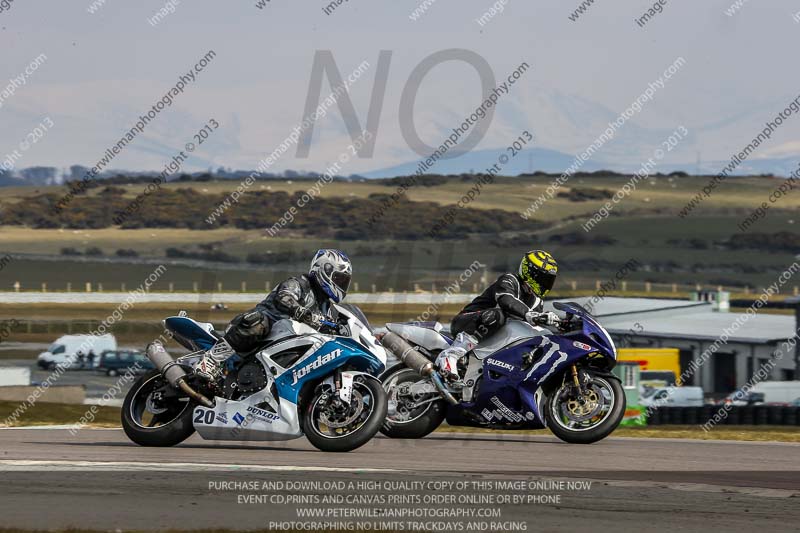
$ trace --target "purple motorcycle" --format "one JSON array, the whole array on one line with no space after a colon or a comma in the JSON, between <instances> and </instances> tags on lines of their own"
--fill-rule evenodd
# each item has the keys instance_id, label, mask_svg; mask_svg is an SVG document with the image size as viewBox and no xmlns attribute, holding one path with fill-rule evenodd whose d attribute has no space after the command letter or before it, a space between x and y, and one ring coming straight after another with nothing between
<instances>
[{"instance_id":1,"label":"purple motorcycle","mask_svg":"<svg viewBox=\"0 0 800 533\"><path fill-rule=\"evenodd\" d=\"M391 438L421 438L433 431L446 419L449 425L511 430L548 428L564 442L586 444L596 442L608 436L622 421L626 407L625 395L619 379L611 372L616 363L616 348L609 334L586 309L576 303L554 303L554 308L567 314L556 331L510 318L499 331L483 341L459 361L460 383L447 383L442 380L433 363L439 352L449 346L453 340L441 332L441 324L416 322L387 324L388 332L382 338L381 343L402 361L389 369L380 377L389 398L388 416L381 431Z\"/></svg>"}]
</instances>

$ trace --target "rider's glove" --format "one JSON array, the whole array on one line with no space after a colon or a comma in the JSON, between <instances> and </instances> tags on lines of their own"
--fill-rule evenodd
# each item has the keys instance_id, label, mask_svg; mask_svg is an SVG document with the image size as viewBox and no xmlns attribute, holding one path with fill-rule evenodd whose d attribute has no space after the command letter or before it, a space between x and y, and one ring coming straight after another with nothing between
<instances>
[{"instance_id":1,"label":"rider's glove","mask_svg":"<svg viewBox=\"0 0 800 533\"><path fill-rule=\"evenodd\" d=\"M322 324L323 319L324 321L324 316L319 313L314 312L307 308L300 307L295 311L294 316L295 320L297 320L313 327L318 330Z\"/></svg>"},{"instance_id":2,"label":"rider's glove","mask_svg":"<svg viewBox=\"0 0 800 533\"><path fill-rule=\"evenodd\" d=\"M317 313L312 312L308 314L306 320L307 324L317 329L318 329L322 326L325 319L324 315Z\"/></svg>"},{"instance_id":3,"label":"rider's glove","mask_svg":"<svg viewBox=\"0 0 800 533\"><path fill-rule=\"evenodd\" d=\"M529 323L533 325L543 324L549 326L554 326L560 324L560 319L557 314L552 312L540 313L529 309L525 316L525 320Z\"/></svg>"}]
</instances>

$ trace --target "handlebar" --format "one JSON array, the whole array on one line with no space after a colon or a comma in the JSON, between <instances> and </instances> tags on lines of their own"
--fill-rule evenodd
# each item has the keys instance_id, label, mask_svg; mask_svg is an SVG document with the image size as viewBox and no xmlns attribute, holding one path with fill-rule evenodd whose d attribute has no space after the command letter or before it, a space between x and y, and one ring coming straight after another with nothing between
<instances>
[{"instance_id":1,"label":"handlebar","mask_svg":"<svg viewBox=\"0 0 800 533\"><path fill-rule=\"evenodd\" d=\"M350 336L350 331L347 325L341 324L327 320L323 320L321 323L320 331L323 332L326 330L335 335L346 336Z\"/></svg>"}]
</instances>

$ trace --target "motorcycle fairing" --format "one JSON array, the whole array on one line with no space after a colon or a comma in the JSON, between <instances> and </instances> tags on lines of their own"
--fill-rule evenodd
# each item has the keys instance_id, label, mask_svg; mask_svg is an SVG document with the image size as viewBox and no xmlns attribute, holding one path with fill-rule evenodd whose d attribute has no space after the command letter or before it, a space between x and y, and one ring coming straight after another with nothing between
<instances>
[{"instance_id":1,"label":"motorcycle fairing","mask_svg":"<svg viewBox=\"0 0 800 533\"><path fill-rule=\"evenodd\" d=\"M267 401L265 395L270 393L265 389L239 402L218 397L215 400L215 407L211 409L200 406L196 407L193 414L193 425L202 438L213 440L268 441L290 440L302 436L297 405L284 398L279 398L279 412L275 413L257 406Z\"/></svg>"},{"instance_id":2,"label":"motorcycle fairing","mask_svg":"<svg viewBox=\"0 0 800 533\"><path fill-rule=\"evenodd\" d=\"M207 350L214 346L219 339L214 333L214 328L212 324L198 322L188 317L180 316L167 317L163 322L165 328L171 332L173 337L179 344L192 351Z\"/></svg>"},{"instance_id":3,"label":"motorcycle fairing","mask_svg":"<svg viewBox=\"0 0 800 533\"><path fill-rule=\"evenodd\" d=\"M566 335L542 335L531 338L529 333L526 341L484 355L482 359L482 373L477 395L472 402L464 402L448 408L447 421L454 425L472 425L462 423L470 418L464 411L468 411L473 415L478 414L487 424L514 424L526 427L545 427L546 422L542 410L542 386L571 365L593 352L607 353L609 341L597 335L599 325L586 321L581 331ZM525 323L514 321L508 323L504 328ZM513 338L516 334L512 332L503 338Z\"/></svg>"},{"instance_id":4,"label":"motorcycle fairing","mask_svg":"<svg viewBox=\"0 0 800 533\"><path fill-rule=\"evenodd\" d=\"M350 338L338 337L325 343L312 354L302 359L279 375L275 380L279 396L293 403L297 403L299 393L305 383L325 376L338 367L347 366L356 370L376 375L385 369L385 363L366 350Z\"/></svg>"},{"instance_id":5,"label":"motorcycle fairing","mask_svg":"<svg viewBox=\"0 0 800 533\"><path fill-rule=\"evenodd\" d=\"M601 348L601 353L608 354L616 361L617 355L617 351L614 343L609 333L596 319L588 310L574 302L555 302L553 305L555 309L565 312L565 313L579 316L582 320L582 336L586 338L587 342ZM570 336L578 340L579 335L570 334Z\"/></svg>"}]
</instances>

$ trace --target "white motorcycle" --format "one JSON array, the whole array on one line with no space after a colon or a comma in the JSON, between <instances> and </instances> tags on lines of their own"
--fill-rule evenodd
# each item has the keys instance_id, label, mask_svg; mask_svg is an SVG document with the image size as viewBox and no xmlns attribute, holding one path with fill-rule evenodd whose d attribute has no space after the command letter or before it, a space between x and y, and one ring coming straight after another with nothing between
<instances>
[{"instance_id":1,"label":"white motorcycle","mask_svg":"<svg viewBox=\"0 0 800 533\"><path fill-rule=\"evenodd\" d=\"M206 382L193 373L194 365L206 350L213 349L221 338L211 324L197 322L183 314L165 319L164 324L175 340L194 352L174 360L158 342L148 346L147 355L158 369L141 377L133 386L126 397L122 411L123 428L131 441L144 446L173 446L183 441L196 431L205 439L218 440L262 441L295 439L305 435L314 446L323 451L350 451L364 445L378 432L386 417L387 397L377 377L386 367L386 351L376 341L363 314L357 307L335 305L336 322L327 322L321 332L293 320L283 320L275 323L264 345L253 353L232 355L226 362L223 374L216 382Z\"/></svg>"}]
</instances>

